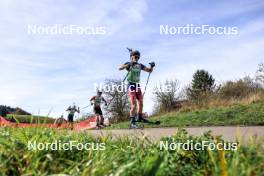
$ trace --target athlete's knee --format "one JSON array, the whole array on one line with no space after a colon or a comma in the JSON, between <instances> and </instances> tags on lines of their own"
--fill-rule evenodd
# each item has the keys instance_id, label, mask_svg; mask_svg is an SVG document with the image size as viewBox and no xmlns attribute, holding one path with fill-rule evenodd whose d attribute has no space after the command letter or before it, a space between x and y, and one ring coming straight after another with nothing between
<instances>
[{"instance_id":1,"label":"athlete's knee","mask_svg":"<svg viewBox=\"0 0 264 176\"><path fill-rule=\"evenodd\" d=\"M136 104L131 104L131 111L135 111L136 109Z\"/></svg>"},{"instance_id":2,"label":"athlete's knee","mask_svg":"<svg viewBox=\"0 0 264 176\"><path fill-rule=\"evenodd\" d=\"M143 100L141 99L137 101L139 102L138 103L139 107L143 107Z\"/></svg>"}]
</instances>

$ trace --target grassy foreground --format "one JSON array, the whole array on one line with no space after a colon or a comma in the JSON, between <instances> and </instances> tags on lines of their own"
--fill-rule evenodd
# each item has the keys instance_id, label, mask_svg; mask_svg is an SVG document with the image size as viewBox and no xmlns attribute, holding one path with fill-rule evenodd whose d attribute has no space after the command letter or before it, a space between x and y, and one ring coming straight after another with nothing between
<instances>
[{"instance_id":1,"label":"grassy foreground","mask_svg":"<svg viewBox=\"0 0 264 176\"><path fill-rule=\"evenodd\" d=\"M66 130L61 131L57 131L53 129L35 128L11 128L5 127L0 129L0 175L45 175L61 173L72 175L120 175L124 176L129 175L161 175L187 175L242 175L260 175L264 173L264 156L263 141L252 139L247 146L240 145L237 150L200 150L175 150L171 149L167 150L163 149L161 151L159 141L153 142L142 136L136 138L126 137L115 139L110 136L106 137L97 138L87 135L88 132L84 133L80 133L70 132ZM40 143L50 143L58 141L65 143L72 141L76 141L80 143L105 143L105 150L96 150L99 147L93 147L94 150L78 150L74 147L73 150L28 150L28 141ZM216 140L209 132L199 137L190 136L183 130L179 130L173 137L163 138L162 141L166 141L170 144L180 142L184 143L191 140L195 143L203 141ZM219 137L216 141L220 142Z\"/></svg>"},{"instance_id":2,"label":"grassy foreground","mask_svg":"<svg viewBox=\"0 0 264 176\"><path fill-rule=\"evenodd\" d=\"M264 125L264 103L263 101L257 102L249 104L239 104L226 107L219 107L189 111L173 112L161 115L157 115L149 118L154 121L157 120L161 120L161 124L157 127L173 127L196 126L215 126L220 125L218 126L227 125L225 126L232 125ZM110 128L129 128L129 122L121 122L123 123L113 124ZM151 125L144 125L147 127L155 127L157 126Z\"/></svg>"}]
</instances>

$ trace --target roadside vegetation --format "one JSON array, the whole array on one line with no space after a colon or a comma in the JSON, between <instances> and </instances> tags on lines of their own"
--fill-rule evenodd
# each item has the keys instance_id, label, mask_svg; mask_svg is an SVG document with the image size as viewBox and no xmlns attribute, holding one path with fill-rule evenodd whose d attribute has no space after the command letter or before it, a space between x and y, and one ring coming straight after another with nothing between
<instances>
[{"instance_id":1,"label":"roadside vegetation","mask_svg":"<svg viewBox=\"0 0 264 176\"><path fill-rule=\"evenodd\" d=\"M159 176L168 175L239 175L243 176L256 175L260 175L264 173L264 159L263 140L254 138L250 140L248 145L239 145L237 150L185 150L181 149L177 150L160 148L160 141L152 141L143 136L115 138L111 136L100 137L96 138L91 136L87 133L70 133L66 130L59 130L40 128L11 128L5 127L0 129L0 175L46 175L55 174L80 175L120 175L124 176L135 175L155 175ZM76 141L80 143L105 143L105 150L79 150L75 148L72 150L28 150L28 141L39 143L50 143L58 141L65 143L72 141ZM167 141L169 145L173 143L181 142L183 143L191 140L195 143L203 141L211 141L215 143L224 142L218 137L213 137L210 133L206 133L201 136L196 137L188 135L184 130L179 130L176 134L171 137L162 138L161 141Z\"/></svg>"},{"instance_id":2,"label":"roadside vegetation","mask_svg":"<svg viewBox=\"0 0 264 176\"><path fill-rule=\"evenodd\" d=\"M159 120L161 123L159 126L155 125L150 125L146 124L144 125L146 128L151 127L177 127L200 126L230 126L239 125L243 126L258 125L264 125L264 101L261 101L248 104L238 104L227 106L206 108L192 109L186 108L176 112L171 112L155 115L150 118L151 121ZM129 128L129 122L122 122L115 124L111 125L108 129L112 129L119 128L117 129L125 128Z\"/></svg>"}]
</instances>

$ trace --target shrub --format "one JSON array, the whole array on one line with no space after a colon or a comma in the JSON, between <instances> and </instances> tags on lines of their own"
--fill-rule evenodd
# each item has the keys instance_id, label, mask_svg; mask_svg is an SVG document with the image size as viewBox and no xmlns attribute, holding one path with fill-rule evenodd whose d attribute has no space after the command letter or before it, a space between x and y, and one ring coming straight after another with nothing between
<instances>
[{"instance_id":1,"label":"shrub","mask_svg":"<svg viewBox=\"0 0 264 176\"><path fill-rule=\"evenodd\" d=\"M229 81L223 84L218 91L218 94L220 98L225 99L231 99L240 100L258 92L263 90L259 85L250 78L248 77L244 77L246 78L240 79L237 81Z\"/></svg>"},{"instance_id":2,"label":"shrub","mask_svg":"<svg viewBox=\"0 0 264 176\"><path fill-rule=\"evenodd\" d=\"M177 94L177 93L179 89L179 85L180 85L178 80L166 80L164 84L160 83L160 84L155 86L154 89L155 90L154 92L156 104L156 112L154 113L167 112L168 112L175 109L177 105L177 101L179 98ZM166 87L169 89L165 91L162 91L162 87Z\"/></svg>"}]
</instances>

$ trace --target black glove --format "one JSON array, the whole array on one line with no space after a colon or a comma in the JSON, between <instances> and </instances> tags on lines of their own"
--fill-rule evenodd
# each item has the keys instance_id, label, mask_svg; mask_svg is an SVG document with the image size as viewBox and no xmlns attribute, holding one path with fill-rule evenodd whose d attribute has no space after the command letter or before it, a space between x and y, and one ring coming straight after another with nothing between
<instances>
[{"instance_id":1,"label":"black glove","mask_svg":"<svg viewBox=\"0 0 264 176\"><path fill-rule=\"evenodd\" d=\"M91 104L92 105L93 105L92 101Z\"/></svg>"},{"instance_id":2,"label":"black glove","mask_svg":"<svg viewBox=\"0 0 264 176\"><path fill-rule=\"evenodd\" d=\"M149 63L152 68L155 67L155 62L151 62Z\"/></svg>"},{"instance_id":3,"label":"black glove","mask_svg":"<svg viewBox=\"0 0 264 176\"><path fill-rule=\"evenodd\" d=\"M105 103L105 106L107 106L107 103Z\"/></svg>"}]
</instances>

